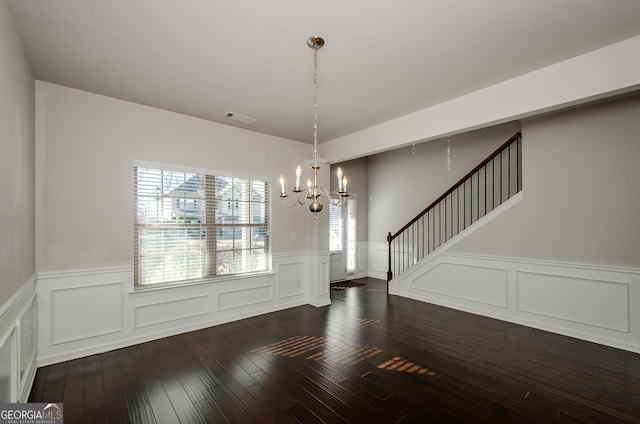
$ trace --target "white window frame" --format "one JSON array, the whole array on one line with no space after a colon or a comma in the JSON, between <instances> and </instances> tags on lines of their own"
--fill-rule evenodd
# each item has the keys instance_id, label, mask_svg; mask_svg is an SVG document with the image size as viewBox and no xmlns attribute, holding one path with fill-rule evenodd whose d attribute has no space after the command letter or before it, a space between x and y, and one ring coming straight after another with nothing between
<instances>
[{"instance_id":1,"label":"white window frame","mask_svg":"<svg viewBox=\"0 0 640 424\"><path fill-rule=\"evenodd\" d=\"M207 282L231 278L240 278L252 275L271 272L272 260L270 235L271 237L271 223L272 209L271 205L273 178L261 176L223 171L219 171L161 163L141 161L133 161L134 197L134 289L143 289L165 287L171 287L189 284ZM264 203L266 218L266 222L258 224L248 223L236 223L233 227L243 227L249 229L257 226L266 228L264 236L264 260L264 265L261 269L228 273L219 273L217 269L208 262L200 278L196 278L146 283L140 283L140 261L138 245L140 225L138 219L138 212L136 182L137 168L147 168L157 170L196 174L206 176L221 177L262 182L266 183L265 192L267 198ZM208 228L208 234L217 234L218 230L223 227L211 219L209 223L202 224L204 228ZM206 255L209 260L216 256L215 242L206 240ZM215 201L210 197L206 197L206 202ZM239 251L243 249L235 249L229 252Z\"/></svg>"}]
</instances>

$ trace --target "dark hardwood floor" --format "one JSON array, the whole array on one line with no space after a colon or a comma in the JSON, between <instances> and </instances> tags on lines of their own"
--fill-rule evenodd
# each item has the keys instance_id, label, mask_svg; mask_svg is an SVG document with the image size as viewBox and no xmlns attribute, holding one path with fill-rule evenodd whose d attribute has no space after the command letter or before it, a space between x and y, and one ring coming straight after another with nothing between
<instances>
[{"instance_id":1,"label":"dark hardwood floor","mask_svg":"<svg viewBox=\"0 0 640 424\"><path fill-rule=\"evenodd\" d=\"M64 402L65 424L81 422L192 423L293 423L326 423L519 422L640 422L640 355L395 296L386 296L384 280L360 279L367 285L332 291L332 306L320 308L303 306L38 369L30 398L31 402Z\"/></svg>"}]
</instances>

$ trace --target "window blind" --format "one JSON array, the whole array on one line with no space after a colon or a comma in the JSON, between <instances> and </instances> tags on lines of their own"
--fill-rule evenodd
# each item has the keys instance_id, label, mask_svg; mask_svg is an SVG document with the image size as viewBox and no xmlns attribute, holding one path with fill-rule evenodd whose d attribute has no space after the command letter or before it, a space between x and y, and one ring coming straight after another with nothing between
<instances>
[{"instance_id":1,"label":"window blind","mask_svg":"<svg viewBox=\"0 0 640 424\"><path fill-rule=\"evenodd\" d=\"M135 221L134 226L134 262L135 282L138 286L196 280L220 276L268 271L270 267L269 224L270 182L253 179L135 166L134 172Z\"/></svg>"}]
</instances>

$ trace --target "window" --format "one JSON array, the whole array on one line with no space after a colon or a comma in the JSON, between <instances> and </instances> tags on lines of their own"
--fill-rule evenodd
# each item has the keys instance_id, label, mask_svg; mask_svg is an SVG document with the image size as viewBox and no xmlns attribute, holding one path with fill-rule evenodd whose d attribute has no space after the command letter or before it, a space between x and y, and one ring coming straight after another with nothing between
<instances>
[{"instance_id":1,"label":"window","mask_svg":"<svg viewBox=\"0 0 640 424\"><path fill-rule=\"evenodd\" d=\"M134 278L136 286L143 286L199 280L222 276L270 271L269 219L269 196L271 183L265 180L216 175L198 171L194 172L140 165L134 167L134 193L135 211L134 234Z\"/></svg>"}]
</instances>

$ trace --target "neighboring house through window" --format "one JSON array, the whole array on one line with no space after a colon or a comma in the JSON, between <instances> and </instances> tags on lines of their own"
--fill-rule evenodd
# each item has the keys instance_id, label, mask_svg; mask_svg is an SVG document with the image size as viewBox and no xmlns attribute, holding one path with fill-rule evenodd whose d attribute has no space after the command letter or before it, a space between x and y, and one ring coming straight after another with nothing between
<instances>
[{"instance_id":1,"label":"neighboring house through window","mask_svg":"<svg viewBox=\"0 0 640 424\"><path fill-rule=\"evenodd\" d=\"M267 179L226 176L211 172L180 170L168 165L136 164L134 171L135 220L134 229L134 278L136 286L188 282L223 276L270 271L269 217L269 196L271 183Z\"/></svg>"}]
</instances>

